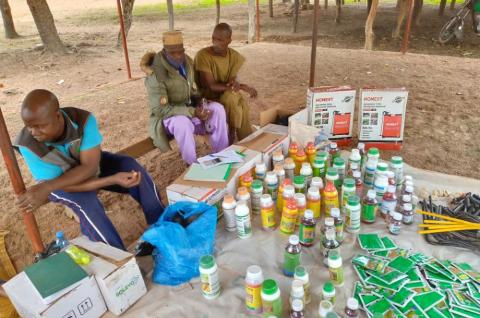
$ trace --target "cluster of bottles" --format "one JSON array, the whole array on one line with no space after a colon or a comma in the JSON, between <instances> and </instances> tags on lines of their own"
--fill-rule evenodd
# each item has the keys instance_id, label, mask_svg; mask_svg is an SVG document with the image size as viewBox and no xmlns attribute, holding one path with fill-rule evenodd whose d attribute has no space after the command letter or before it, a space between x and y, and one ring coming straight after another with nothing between
<instances>
[{"instance_id":1,"label":"cluster of bottles","mask_svg":"<svg viewBox=\"0 0 480 318\"><path fill-rule=\"evenodd\" d=\"M279 318L284 317L283 312L283 306L280 288L274 279L264 279L263 273L261 267L257 265L252 265L247 268L245 283L245 292L246 290L245 305L248 313L255 314L263 313L263 317L275 317ZM309 274L307 270L304 266L298 265L290 275L294 278L292 282L289 296L290 314L290 318L302 318L305 316L304 311L305 306L312 301ZM318 309L319 316L323 318L332 318L339 317L334 311L336 295L335 284L328 280L323 286L321 295L323 296ZM359 317L359 305L355 298L349 298L345 310L345 317L351 318L355 318Z\"/></svg>"},{"instance_id":2,"label":"cluster of bottles","mask_svg":"<svg viewBox=\"0 0 480 318\"><path fill-rule=\"evenodd\" d=\"M239 238L249 238L252 234L251 216L256 214L261 216L262 230L272 231L278 228L280 232L290 235L284 254L283 273L289 277L293 277L290 301L292 317L303 317L303 307L310 302L308 274L301 264L302 248L312 247L319 240L324 265L328 268L330 279L319 307L320 317L334 317L330 284L333 288L343 286L344 280L343 263L339 248L345 239L345 232L355 234L359 232L362 223L370 224L375 222L379 213L384 218L391 233L398 234L402 223L410 225L413 221L413 181L411 176L404 176L402 158L397 156L391 158L390 163L381 162L379 150L371 147L366 153L364 144L359 143L357 148L353 149L348 158L343 158L336 143L331 142L327 151L317 151L313 143L309 142L304 150L293 141L289 147L287 159L280 150L273 154L272 162L273 170L268 172L265 163L258 163L252 173L248 173L240 177L238 190L236 196L226 195L222 204L227 231L236 231ZM263 281L260 267L247 269L247 309L257 312L263 311L265 317L272 315L281 318L281 303L280 292L276 282L270 279ZM347 317L358 317L358 303L354 298L347 302ZM324 222L317 234L316 225L324 215ZM293 234L298 230L298 236Z\"/></svg>"},{"instance_id":3,"label":"cluster of bottles","mask_svg":"<svg viewBox=\"0 0 480 318\"><path fill-rule=\"evenodd\" d=\"M351 233L358 233L362 223L374 223L380 211L383 218L387 221L390 231L394 234L398 234L401 223L409 224L413 222L414 207L412 202L413 182L411 176L403 176L403 159L397 156L392 157L390 163L380 162L380 154L378 148L370 148L366 153L364 144L359 143L347 159L342 158L336 143L331 142L328 151L317 151L313 143L308 143L305 150L293 141L289 147L287 159L280 150L274 153L272 159L273 171L267 171L266 164L262 162L255 165L254 173L250 172L240 177L238 190L236 196L226 195L222 205L225 217L226 231L237 231L239 238L248 238L252 235L251 213L260 215L263 229L270 232L278 227L282 233L293 234L298 227L300 238L306 246L314 244L315 223L323 214L334 219L337 241L342 242L344 230Z\"/></svg>"}]
</instances>

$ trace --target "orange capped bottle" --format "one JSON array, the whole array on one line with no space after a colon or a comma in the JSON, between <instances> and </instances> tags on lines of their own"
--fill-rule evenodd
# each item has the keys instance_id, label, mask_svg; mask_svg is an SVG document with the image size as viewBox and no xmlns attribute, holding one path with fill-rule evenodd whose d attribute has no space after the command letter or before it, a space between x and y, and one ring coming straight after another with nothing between
<instances>
[{"instance_id":1,"label":"orange capped bottle","mask_svg":"<svg viewBox=\"0 0 480 318\"><path fill-rule=\"evenodd\" d=\"M295 142L291 142L289 146L288 153L288 157L295 159L298 149L298 144Z\"/></svg>"},{"instance_id":2,"label":"orange capped bottle","mask_svg":"<svg viewBox=\"0 0 480 318\"><path fill-rule=\"evenodd\" d=\"M339 201L337 188L335 186L334 181L338 175L336 169L329 169L326 178L326 185L324 189L323 196L323 206L326 214L326 216L330 216L330 212L332 208L339 208Z\"/></svg>"},{"instance_id":3,"label":"orange capped bottle","mask_svg":"<svg viewBox=\"0 0 480 318\"><path fill-rule=\"evenodd\" d=\"M316 155L316 149L313 142L308 142L306 147L306 151L305 151L308 158L308 160L310 163L310 165L313 165Z\"/></svg>"},{"instance_id":4,"label":"orange capped bottle","mask_svg":"<svg viewBox=\"0 0 480 318\"><path fill-rule=\"evenodd\" d=\"M290 234L294 233L298 214L297 207L295 200L296 199L289 199L283 211L280 224L280 231L285 234Z\"/></svg>"},{"instance_id":5,"label":"orange capped bottle","mask_svg":"<svg viewBox=\"0 0 480 318\"><path fill-rule=\"evenodd\" d=\"M283 193L286 185L292 185L292 181L291 180L287 178L288 179L284 179L282 183L280 185L278 191L277 202L277 211L282 212L284 203Z\"/></svg>"},{"instance_id":6,"label":"orange capped bottle","mask_svg":"<svg viewBox=\"0 0 480 318\"><path fill-rule=\"evenodd\" d=\"M300 170L304 162L307 162L307 156L304 150L302 149L298 149L297 153L294 159L295 163L295 175L299 175L300 174Z\"/></svg>"},{"instance_id":7,"label":"orange capped bottle","mask_svg":"<svg viewBox=\"0 0 480 318\"><path fill-rule=\"evenodd\" d=\"M253 178L250 172L248 172L240 177L240 187L246 187L249 192L251 192L251 188L253 180Z\"/></svg>"}]
</instances>

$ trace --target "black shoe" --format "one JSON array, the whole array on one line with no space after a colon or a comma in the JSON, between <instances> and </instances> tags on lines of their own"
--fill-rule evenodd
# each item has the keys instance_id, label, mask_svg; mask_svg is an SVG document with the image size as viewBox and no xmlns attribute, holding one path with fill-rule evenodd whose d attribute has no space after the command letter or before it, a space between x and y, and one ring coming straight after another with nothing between
<instances>
[{"instance_id":1,"label":"black shoe","mask_svg":"<svg viewBox=\"0 0 480 318\"><path fill-rule=\"evenodd\" d=\"M153 252L155 248L153 245L147 242L143 241L140 241L135 248L135 256L141 257L144 256L152 255Z\"/></svg>"}]
</instances>

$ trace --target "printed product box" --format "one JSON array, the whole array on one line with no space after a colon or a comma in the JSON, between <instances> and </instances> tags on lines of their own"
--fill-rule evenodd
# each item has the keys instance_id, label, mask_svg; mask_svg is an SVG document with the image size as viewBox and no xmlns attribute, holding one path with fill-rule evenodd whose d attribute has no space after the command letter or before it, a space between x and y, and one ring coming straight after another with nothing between
<instances>
[{"instance_id":1,"label":"printed product box","mask_svg":"<svg viewBox=\"0 0 480 318\"><path fill-rule=\"evenodd\" d=\"M71 243L82 248L91 254L91 261L87 266L82 266L87 273L94 275L109 311L116 315L122 314L146 293L147 289L134 255L101 242L94 242L83 236L72 239Z\"/></svg>"},{"instance_id":2,"label":"printed product box","mask_svg":"<svg viewBox=\"0 0 480 318\"><path fill-rule=\"evenodd\" d=\"M44 304L40 296L31 282L25 272L21 272L3 285L8 296L18 313L21 317L36 318L99 318L108 310L94 276L88 276L81 280L78 286L48 305Z\"/></svg>"},{"instance_id":3,"label":"printed product box","mask_svg":"<svg viewBox=\"0 0 480 318\"><path fill-rule=\"evenodd\" d=\"M308 124L319 129L321 133L327 136L330 140L345 139L352 139L353 124L356 96L356 90L349 86L322 86L322 87L308 88L307 95Z\"/></svg>"},{"instance_id":4,"label":"printed product box","mask_svg":"<svg viewBox=\"0 0 480 318\"><path fill-rule=\"evenodd\" d=\"M403 140L406 108L408 97L408 91L404 88L398 88L396 89L360 89L360 96L359 134L359 141L364 142L367 147L375 147L388 150L397 150L401 149L401 144Z\"/></svg>"}]
</instances>

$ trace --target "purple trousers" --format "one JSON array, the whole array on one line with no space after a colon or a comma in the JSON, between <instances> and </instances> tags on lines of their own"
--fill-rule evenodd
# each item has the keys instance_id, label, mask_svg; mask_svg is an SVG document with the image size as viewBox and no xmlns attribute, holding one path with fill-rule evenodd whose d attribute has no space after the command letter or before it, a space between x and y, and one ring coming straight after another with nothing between
<instances>
[{"instance_id":1,"label":"purple trousers","mask_svg":"<svg viewBox=\"0 0 480 318\"><path fill-rule=\"evenodd\" d=\"M179 146L183 160L189 165L197 161L194 135L204 135L208 134L213 153L219 152L229 146L228 136L228 132L224 107L220 104L216 102L209 102L206 107L211 113L210 117L205 123L195 117L191 118L182 115L172 116L162 121L168 135L173 136Z\"/></svg>"}]
</instances>

